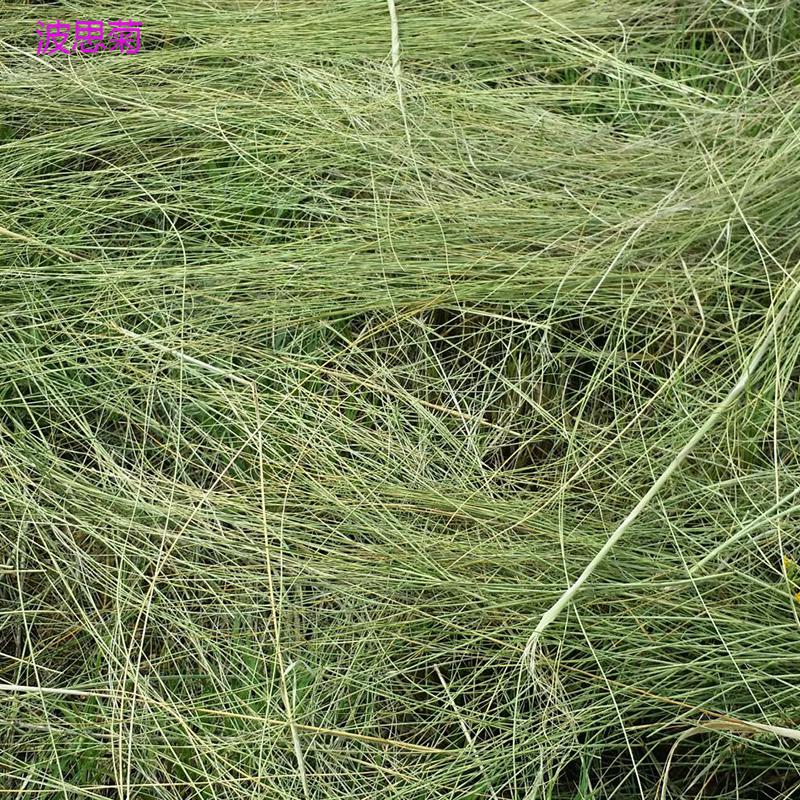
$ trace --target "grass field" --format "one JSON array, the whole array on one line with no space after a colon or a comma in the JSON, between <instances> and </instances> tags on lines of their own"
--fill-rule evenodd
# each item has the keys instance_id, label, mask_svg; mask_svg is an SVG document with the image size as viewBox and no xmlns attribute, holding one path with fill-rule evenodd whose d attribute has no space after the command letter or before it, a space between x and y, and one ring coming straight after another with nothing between
<instances>
[{"instance_id":1,"label":"grass field","mask_svg":"<svg viewBox=\"0 0 800 800\"><path fill-rule=\"evenodd\" d=\"M800 799L800 8L795 0L161 0L120 4L5 0L0 5L0 798L481 800ZM140 19L141 53L37 56L36 21Z\"/></svg>"}]
</instances>

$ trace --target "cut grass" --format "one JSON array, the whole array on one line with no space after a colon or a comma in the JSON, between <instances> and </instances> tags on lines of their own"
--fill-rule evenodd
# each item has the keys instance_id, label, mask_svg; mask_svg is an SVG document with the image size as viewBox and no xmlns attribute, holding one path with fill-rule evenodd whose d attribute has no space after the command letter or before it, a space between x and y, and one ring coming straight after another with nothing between
<instances>
[{"instance_id":1,"label":"cut grass","mask_svg":"<svg viewBox=\"0 0 800 800\"><path fill-rule=\"evenodd\" d=\"M35 19L84 15L75 5L5 3L0 11L0 460L0 795L13 797L228 798L788 798L798 795L798 536L792 498L798 478L800 311L792 306L773 331L771 321L796 283L800 236L800 32L793 2L450 2L396 2L396 45L388 3L182 1L125 8L143 23L143 52L135 57L34 58ZM757 375L642 512L541 638L535 680L525 671L524 647L537 624L730 390L762 341L768 341ZM121 8L100 1L87 16L116 20Z\"/></svg>"}]
</instances>

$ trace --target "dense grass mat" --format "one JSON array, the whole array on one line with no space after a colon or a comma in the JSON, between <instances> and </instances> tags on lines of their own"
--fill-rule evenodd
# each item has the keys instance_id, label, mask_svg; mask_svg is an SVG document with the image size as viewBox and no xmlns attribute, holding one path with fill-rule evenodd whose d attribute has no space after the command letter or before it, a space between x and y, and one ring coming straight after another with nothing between
<instances>
[{"instance_id":1,"label":"dense grass mat","mask_svg":"<svg viewBox=\"0 0 800 800\"><path fill-rule=\"evenodd\" d=\"M20 798L331 798L592 800L599 798L788 798L800 795L800 606L797 480L800 474L800 309L792 301L800 272L800 12L795 0L460 0L243 0L22 3L0 5L0 796ZM141 20L141 52L37 55L36 21ZM730 391L763 343L759 367L540 637L531 662L524 652L533 630Z\"/></svg>"}]
</instances>

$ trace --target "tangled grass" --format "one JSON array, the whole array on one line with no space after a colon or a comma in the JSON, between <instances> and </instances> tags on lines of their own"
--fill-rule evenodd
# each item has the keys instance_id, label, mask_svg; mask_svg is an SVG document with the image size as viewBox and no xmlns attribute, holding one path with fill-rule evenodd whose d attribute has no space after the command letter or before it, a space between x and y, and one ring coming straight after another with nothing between
<instances>
[{"instance_id":1,"label":"tangled grass","mask_svg":"<svg viewBox=\"0 0 800 800\"><path fill-rule=\"evenodd\" d=\"M485 0L397 0L394 48L389 5L358 0L95 2L91 17L141 19L144 49L138 56L35 57L34 22L86 14L75 4L7 1L0 15L0 795L19 798L520 798L787 798L800 796L798 448L800 437L800 309L788 302L800 273L800 14L794 0ZM760 341L769 344L747 387L647 505L539 640L533 675L523 657L530 634L736 383Z\"/></svg>"}]
</instances>

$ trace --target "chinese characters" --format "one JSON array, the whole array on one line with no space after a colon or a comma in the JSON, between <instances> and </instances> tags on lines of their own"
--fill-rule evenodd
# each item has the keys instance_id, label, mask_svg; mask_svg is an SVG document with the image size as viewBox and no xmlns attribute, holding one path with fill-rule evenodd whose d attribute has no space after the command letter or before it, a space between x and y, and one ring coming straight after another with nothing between
<instances>
[{"instance_id":1,"label":"chinese characters","mask_svg":"<svg viewBox=\"0 0 800 800\"><path fill-rule=\"evenodd\" d=\"M132 20L120 20L110 21L77 19L73 24L57 19L54 23L37 22L38 43L37 55L51 55L76 53L87 54L95 54L103 51L126 55L139 54L141 47L141 22Z\"/></svg>"}]
</instances>

